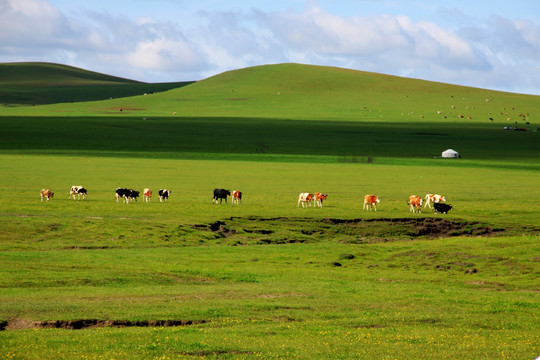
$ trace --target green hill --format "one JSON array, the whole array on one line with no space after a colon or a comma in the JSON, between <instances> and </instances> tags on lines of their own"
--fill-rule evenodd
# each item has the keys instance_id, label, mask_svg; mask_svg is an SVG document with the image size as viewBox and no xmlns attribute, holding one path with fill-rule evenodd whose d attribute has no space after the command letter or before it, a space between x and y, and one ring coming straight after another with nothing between
<instances>
[{"instance_id":1,"label":"green hill","mask_svg":"<svg viewBox=\"0 0 540 360\"><path fill-rule=\"evenodd\" d=\"M250 156L254 154L284 156L329 156L333 158L399 157L432 158L448 148L455 148L466 158L489 159L536 159L540 158L539 124L540 104L539 97L472 88L337 68L291 64L252 67L228 72L179 88L146 96L142 95L102 101L45 105L32 107L0 108L0 120L3 131L0 135L0 149L20 151L75 151L83 153L109 152L160 157L198 158L203 153L213 158ZM502 130L506 126L529 129L525 132ZM35 130L47 123L47 137Z\"/></svg>"},{"instance_id":2,"label":"green hill","mask_svg":"<svg viewBox=\"0 0 540 360\"><path fill-rule=\"evenodd\" d=\"M488 122L492 118L494 123L516 125L531 125L540 113L539 97L467 87L338 68L295 64L278 64L252 67L226 72L201 81L152 96L137 96L81 105L76 103L39 108L39 114L58 114L62 110L69 114L96 116L116 114L124 116L128 114L146 116L169 116L174 113L178 116L237 117L324 120L369 121L387 121ZM19 113L25 113L32 110L25 109Z\"/></svg>"},{"instance_id":3,"label":"green hill","mask_svg":"<svg viewBox=\"0 0 540 360\"><path fill-rule=\"evenodd\" d=\"M49 63L5 63L0 65L0 104L6 104L33 105L97 100L138 95L147 92L164 91L183 86L191 82L182 82L150 84L112 76L64 65Z\"/></svg>"}]
</instances>

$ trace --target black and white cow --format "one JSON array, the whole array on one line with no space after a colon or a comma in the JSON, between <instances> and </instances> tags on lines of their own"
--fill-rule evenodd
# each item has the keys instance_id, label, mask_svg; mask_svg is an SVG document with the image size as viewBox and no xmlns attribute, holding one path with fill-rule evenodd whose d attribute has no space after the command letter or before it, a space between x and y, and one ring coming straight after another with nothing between
<instances>
[{"instance_id":1,"label":"black and white cow","mask_svg":"<svg viewBox=\"0 0 540 360\"><path fill-rule=\"evenodd\" d=\"M167 201L169 196L170 196L171 192L170 190L164 189L160 189L158 192L159 197L160 201L160 202L165 201Z\"/></svg>"},{"instance_id":2,"label":"black and white cow","mask_svg":"<svg viewBox=\"0 0 540 360\"><path fill-rule=\"evenodd\" d=\"M76 195L79 201L82 195L84 201L86 194L87 196L87 190L82 186L72 186L70 189L70 193L68 197L69 200L72 195L74 200L76 199Z\"/></svg>"},{"instance_id":3,"label":"black and white cow","mask_svg":"<svg viewBox=\"0 0 540 360\"><path fill-rule=\"evenodd\" d=\"M133 189L121 188L117 188L116 191L116 203L120 199L118 198L123 197L125 203L129 203L130 200L135 200L136 202L139 195L139 191L131 190Z\"/></svg>"},{"instance_id":4,"label":"black and white cow","mask_svg":"<svg viewBox=\"0 0 540 360\"><path fill-rule=\"evenodd\" d=\"M452 205L444 203L433 203L435 213L439 212L445 214L447 214L451 209L452 211Z\"/></svg>"},{"instance_id":5,"label":"black and white cow","mask_svg":"<svg viewBox=\"0 0 540 360\"><path fill-rule=\"evenodd\" d=\"M218 199L219 199L219 203L222 203L222 201L224 198L226 203L227 201L227 196L230 196L231 194L230 190L215 188L217 189L214 189L212 202L216 204L218 203Z\"/></svg>"}]
</instances>

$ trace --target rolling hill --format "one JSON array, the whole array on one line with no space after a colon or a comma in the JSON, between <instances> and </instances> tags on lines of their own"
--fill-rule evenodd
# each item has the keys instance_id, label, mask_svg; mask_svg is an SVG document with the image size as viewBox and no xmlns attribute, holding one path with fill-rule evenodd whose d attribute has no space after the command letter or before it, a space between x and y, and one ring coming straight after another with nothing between
<instances>
[{"instance_id":1,"label":"rolling hill","mask_svg":"<svg viewBox=\"0 0 540 360\"><path fill-rule=\"evenodd\" d=\"M339 68L294 64L277 64L252 67L226 72L213 77L151 96L143 96L144 92L139 91L137 96L95 102L87 104L59 104L39 108L38 113L59 116L59 113L95 116L112 115L171 116L174 112L178 116L233 117L360 121L397 121L478 122L483 123L491 121L502 124L535 126L534 121L540 113L539 97L459 86ZM12 110L11 114L32 114L33 109ZM139 85L134 82L117 86L135 87ZM79 91L87 91L88 87L81 87Z\"/></svg>"},{"instance_id":2,"label":"rolling hill","mask_svg":"<svg viewBox=\"0 0 540 360\"><path fill-rule=\"evenodd\" d=\"M205 154L212 158L225 156L272 155L351 157L432 158L448 148L454 148L467 158L486 159L540 159L540 146L537 117L540 112L539 97L465 87L345 69L297 64L280 64L252 67L223 73L210 78L164 92L100 101L0 108L0 120L3 130L0 136L1 149L14 151L75 151L87 154L101 151L126 154L142 153L146 156L192 158ZM504 131L504 126L527 128L528 132ZM49 131L45 137L34 129L47 124Z\"/></svg>"},{"instance_id":3,"label":"rolling hill","mask_svg":"<svg viewBox=\"0 0 540 360\"><path fill-rule=\"evenodd\" d=\"M0 104L35 105L68 102L73 102L97 100L138 95L147 92L163 91L189 84L191 82L178 82L150 84L112 76L64 65L49 63L2 63L0 67Z\"/></svg>"}]
</instances>

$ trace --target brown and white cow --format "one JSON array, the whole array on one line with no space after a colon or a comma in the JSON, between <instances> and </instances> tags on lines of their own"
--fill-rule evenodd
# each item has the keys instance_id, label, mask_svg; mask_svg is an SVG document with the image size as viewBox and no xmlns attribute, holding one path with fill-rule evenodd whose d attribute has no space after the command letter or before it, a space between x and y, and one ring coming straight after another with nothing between
<instances>
[{"instance_id":1,"label":"brown and white cow","mask_svg":"<svg viewBox=\"0 0 540 360\"><path fill-rule=\"evenodd\" d=\"M445 196L436 194L426 194L424 208L427 207L432 208L431 205L431 203L438 203L445 202L446 200Z\"/></svg>"},{"instance_id":2,"label":"brown and white cow","mask_svg":"<svg viewBox=\"0 0 540 360\"><path fill-rule=\"evenodd\" d=\"M300 193L298 200L298 204L296 205L299 207L301 203L303 207L310 206L312 205L313 198L313 194L307 193Z\"/></svg>"},{"instance_id":3,"label":"brown and white cow","mask_svg":"<svg viewBox=\"0 0 540 360\"><path fill-rule=\"evenodd\" d=\"M149 188L145 188L143 191L143 202L151 202L152 192Z\"/></svg>"},{"instance_id":4,"label":"brown and white cow","mask_svg":"<svg viewBox=\"0 0 540 360\"><path fill-rule=\"evenodd\" d=\"M319 207L322 207L323 200L327 199L325 198L329 195L317 192L314 195L315 205Z\"/></svg>"},{"instance_id":5,"label":"brown and white cow","mask_svg":"<svg viewBox=\"0 0 540 360\"><path fill-rule=\"evenodd\" d=\"M242 200L242 192L238 190L234 190L232 193L232 204L240 204Z\"/></svg>"},{"instance_id":6,"label":"brown and white cow","mask_svg":"<svg viewBox=\"0 0 540 360\"><path fill-rule=\"evenodd\" d=\"M380 201L379 197L375 195L365 195L364 199L363 210L367 210L370 211L371 209L377 210L376 206Z\"/></svg>"},{"instance_id":7,"label":"brown and white cow","mask_svg":"<svg viewBox=\"0 0 540 360\"><path fill-rule=\"evenodd\" d=\"M53 198L54 194L53 192L52 192L48 189L41 189L40 193L41 197L41 201L42 203L45 197L46 201L49 201L49 199Z\"/></svg>"},{"instance_id":8,"label":"brown and white cow","mask_svg":"<svg viewBox=\"0 0 540 360\"><path fill-rule=\"evenodd\" d=\"M421 197L415 195L411 195L410 197L409 195L408 205L410 205L410 212L416 212L420 213L421 211L423 200Z\"/></svg>"}]
</instances>

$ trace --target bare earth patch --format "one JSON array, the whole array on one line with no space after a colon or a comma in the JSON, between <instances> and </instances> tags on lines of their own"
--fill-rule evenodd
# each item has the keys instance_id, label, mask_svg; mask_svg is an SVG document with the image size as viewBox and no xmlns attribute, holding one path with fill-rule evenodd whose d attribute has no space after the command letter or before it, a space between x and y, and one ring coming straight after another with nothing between
<instances>
[{"instance_id":1,"label":"bare earth patch","mask_svg":"<svg viewBox=\"0 0 540 360\"><path fill-rule=\"evenodd\" d=\"M56 328L59 329L71 329L76 330L90 328L113 327L163 327L186 326L206 323L206 320L157 320L139 321L117 320L80 319L76 320L35 321L23 319L15 319L8 321L0 322L0 330L44 329Z\"/></svg>"}]
</instances>

